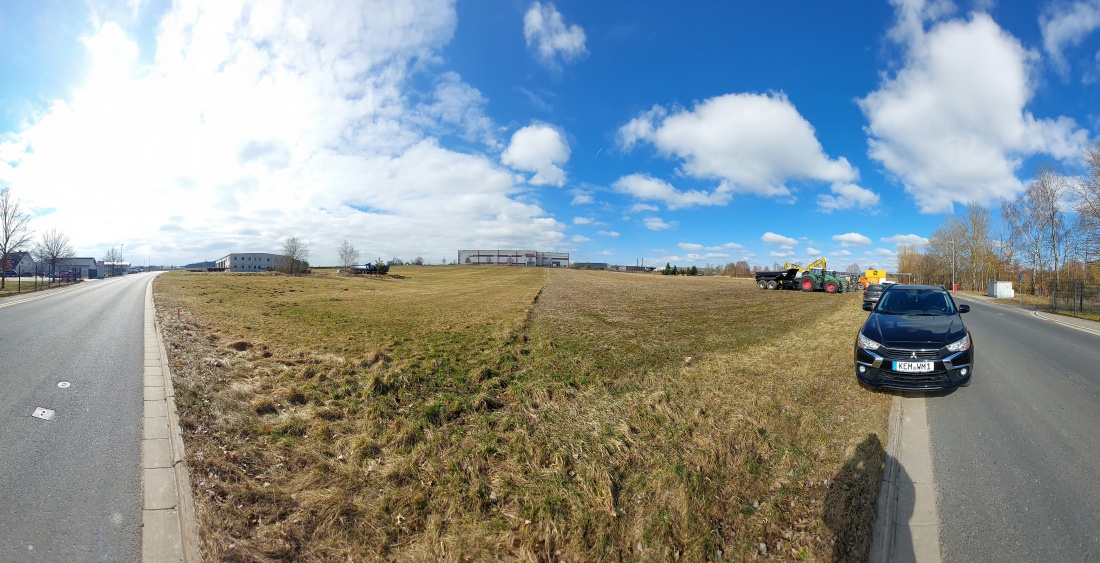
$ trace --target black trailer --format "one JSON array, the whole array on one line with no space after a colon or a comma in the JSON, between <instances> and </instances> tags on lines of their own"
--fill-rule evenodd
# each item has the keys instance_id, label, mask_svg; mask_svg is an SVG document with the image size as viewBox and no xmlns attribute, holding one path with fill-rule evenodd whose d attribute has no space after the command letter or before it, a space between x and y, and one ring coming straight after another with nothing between
<instances>
[{"instance_id":1,"label":"black trailer","mask_svg":"<svg viewBox=\"0 0 1100 563\"><path fill-rule=\"evenodd\" d=\"M800 289L800 286L796 284L796 279L800 270L799 268L790 268L783 271L762 271L755 274L757 284L760 289Z\"/></svg>"}]
</instances>

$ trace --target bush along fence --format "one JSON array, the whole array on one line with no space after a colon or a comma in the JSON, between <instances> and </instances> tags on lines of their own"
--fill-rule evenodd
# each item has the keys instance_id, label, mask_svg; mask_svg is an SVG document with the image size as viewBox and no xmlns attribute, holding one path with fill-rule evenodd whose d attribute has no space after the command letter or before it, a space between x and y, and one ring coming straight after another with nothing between
<instances>
[{"instance_id":1,"label":"bush along fence","mask_svg":"<svg viewBox=\"0 0 1100 563\"><path fill-rule=\"evenodd\" d=\"M1090 283L1080 280L1068 280L1059 282L1054 280L1050 285L1050 306L1053 311L1071 314L1075 316L1079 313L1095 313L1100 312L1100 284Z\"/></svg>"}]
</instances>

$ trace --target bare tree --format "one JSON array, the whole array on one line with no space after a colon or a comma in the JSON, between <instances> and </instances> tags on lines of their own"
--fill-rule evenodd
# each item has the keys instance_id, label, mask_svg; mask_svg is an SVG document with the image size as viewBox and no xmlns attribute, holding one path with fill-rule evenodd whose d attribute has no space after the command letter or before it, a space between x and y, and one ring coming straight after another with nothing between
<instances>
[{"instance_id":1,"label":"bare tree","mask_svg":"<svg viewBox=\"0 0 1100 563\"><path fill-rule=\"evenodd\" d=\"M846 266L845 273L851 274L855 274L862 273L861 266L857 263L853 263Z\"/></svg>"},{"instance_id":2,"label":"bare tree","mask_svg":"<svg viewBox=\"0 0 1100 563\"><path fill-rule=\"evenodd\" d=\"M418 256L413 260L412 264L420 266L424 265L424 262L423 258Z\"/></svg>"},{"instance_id":3,"label":"bare tree","mask_svg":"<svg viewBox=\"0 0 1100 563\"><path fill-rule=\"evenodd\" d=\"M303 273L310 267L307 261L309 254L308 246L296 237L290 237L284 243L282 249L282 254L279 266L279 271L290 274Z\"/></svg>"},{"instance_id":4,"label":"bare tree","mask_svg":"<svg viewBox=\"0 0 1100 563\"><path fill-rule=\"evenodd\" d=\"M56 272L57 268L74 256L74 251L70 243L67 235L62 232L55 229L51 229L42 235L41 239L36 245L33 253L38 261L43 264L49 266L49 272L52 274Z\"/></svg>"},{"instance_id":5,"label":"bare tree","mask_svg":"<svg viewBox=\"0 0 1100 563\"><path fill-rule=\"evenodd\" d=\"M1086 265L1100 257L1100 142L1089 146L1085 152L1085 160L1087 175L1069 184L1070 189L1076 198L1075 207L1077 214L1077 230L1081 236L1081 259Z\"/></svg>"},{"instance_id":6,"label":"bare tree","mask_svg":"<svg viewBox=\"0 0 1100 563\"><path fill-rule=\"evenodd\" d=\"M102 259L103 262L110 263L110 275L112 276L117 275L117 263L121 261L121 253L116 247L110 248Z\"/></svg>"},{"instance_id":7,"label":"bare tree","mask_svg":"<svg viewBox=\"0 0 1100 563\"><path fill-rule=\"evenodd\" d=\"M30 215L22 210L18 199L12 197L9 187L4 186L0 188L0 290L5 287L6 277L5 273L10 267L11 253L16 251L30 243L32 232L29 228Z\"/></svg>"},{"instance_id":8,"label":"bare tree","mask_svg":"<svg viewBox=\"0 0 1100 563\"><path fill-rule=\"evenodd\" d=\"M340 261L343 268L350 268L358 264L360 253L346 240L344 240L338 251Z\"/></svg>"}]
</instances>

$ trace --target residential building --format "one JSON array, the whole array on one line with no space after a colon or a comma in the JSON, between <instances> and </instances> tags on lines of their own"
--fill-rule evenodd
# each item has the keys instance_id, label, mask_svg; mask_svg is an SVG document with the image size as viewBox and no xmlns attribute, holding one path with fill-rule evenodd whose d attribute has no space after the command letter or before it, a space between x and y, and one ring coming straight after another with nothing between
<instances>
[{"instance_id":1,"label":"residential building","mask_svg":"<svg viewBox=\"0 0 1100 563\"><path fill-rule=\"evenodd\" d=\"M216 267L224 271L233 272L259 272L273 270L277 269L279 264L282 259L281 255L266 253L232 253L217 260Z\"/></svg>"},{"instance_id":2,"label":"residential building","mask_svg":"<svg viewBox=\"0 0 1100 563\"><path fill-rule=\"evenodd\" d=\"M507 265L541 267L569 267L569 253L551 252L541 252L533 250L458 250L458 265Z\"/></svg>"},{"instance_id":3,"label":"residential building","mask_svg":"<svg viewBox=\"0 0 1100 563\"><path fill-rule=\"evenodd\" d=\"M30 252L20 251L9 253L9 264L3 269L16 271L20 276L25 275L34 275L36 271L36 264Z\"/></svg>"},{"instance_id":4,"label":"residential building","mask_svg":"<svg viewBox=\"0 0 1100 563\"><path fill-rule=\"evenodd\" d=\"M101 271L99 263L95 258L87 257L75 257L62 260L57 266L57 273L69 272L73 272L76 276L81 278L96 279L100 277Z\"/></svg>"}]
</instances>

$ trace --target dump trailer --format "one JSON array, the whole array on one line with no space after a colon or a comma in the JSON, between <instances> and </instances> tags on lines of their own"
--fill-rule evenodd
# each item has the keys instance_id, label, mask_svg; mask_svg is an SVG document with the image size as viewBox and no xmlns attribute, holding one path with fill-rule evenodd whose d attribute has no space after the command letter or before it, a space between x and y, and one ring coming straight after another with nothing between
<instances>
[{"instance_id":1,"label":"dump trailer","mask_svg":"<svg viewBox=\"0 0 1100 563\"><path fill-rule=\"evenodd\" d=\"M756 272L755 277L757 284L760 289L798 289L797 281L799 273L801 269L797 267L791 267L782 271L768 271Z\"/></svg>"}]
</instances>

